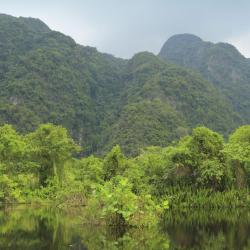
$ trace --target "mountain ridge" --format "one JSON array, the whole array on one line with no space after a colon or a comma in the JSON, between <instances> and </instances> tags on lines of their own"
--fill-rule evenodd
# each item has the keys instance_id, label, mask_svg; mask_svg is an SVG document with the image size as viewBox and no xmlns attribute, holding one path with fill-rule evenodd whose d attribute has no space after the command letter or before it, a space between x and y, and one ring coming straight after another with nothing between
<instances>
[{"instance_id":1,"label":"mountain ridge","mask_svg":"<svg viewBox=\"0 0 250 250\"><path fill-rule=\"evenodd\" d=\"M204 125L226 135L242 123L239 116L227 98L221 94L213 84L203 78L202 74L167 61L149 52L142 52L138 53L128 60L117 58L108 54L98 52L95 48L78 44L71 38L59 32L53 31L44 27L39 19L11 18L0 15L0 60L0 86L2 90L0 94L0 124L9 123L22 132L30 131L36 128L39 124L49 122L62 125L68 129L75 140L85 148L85 154L95 153L103 154L115 145L120 144L127 155L137 155L139 149L148 146L165 146L184 135L188 134L191 129L198 125Z\"/></svg>"}]
</instances>

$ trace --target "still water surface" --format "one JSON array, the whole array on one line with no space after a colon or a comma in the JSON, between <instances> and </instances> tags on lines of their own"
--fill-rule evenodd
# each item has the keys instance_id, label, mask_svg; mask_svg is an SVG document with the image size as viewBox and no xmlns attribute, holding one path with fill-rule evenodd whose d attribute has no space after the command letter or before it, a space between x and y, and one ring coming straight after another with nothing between
<instances>
[{"instance_id":1,"label":"still water surface","mask_svg":"<svg viewBox=\"0 0 250 250\"><path fill-rule=\"evenodd\" d=\"M88 224L83 224L81 216L82 212L77 209L71 209L66 212L49 208L24 206L10 207L8 206L0 209L0 250L59 250L111 249L109 250L118 249L178 249L221 250L219 249L245 250L250 249L250 212L246 210L213 211L195 210L180 213L168 212L163 223L157 228L153 228L140 230L134 229L124 229L96 226Z\"/></svg>"}]
</instances>

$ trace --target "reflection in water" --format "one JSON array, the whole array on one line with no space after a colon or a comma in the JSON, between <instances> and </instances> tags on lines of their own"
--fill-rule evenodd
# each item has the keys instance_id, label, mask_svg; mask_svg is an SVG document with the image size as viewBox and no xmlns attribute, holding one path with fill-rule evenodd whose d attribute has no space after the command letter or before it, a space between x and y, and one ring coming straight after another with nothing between
<instances>
[{"instance_id":1,"label":"reflection in water","mask_svg":"<svg viewBox=\"0 0 250 250\"><path fill-rule=\"evenodd\" d=\"M188 211L180 213L168 212L163 223L159 228L139 229L132 228L128 229L105 227L83 224L81 217L82 211L71 209L67 213L49 208L19 206L17 207L5 207L0 210L0 249L9 250L65 250L108 249L189 249L202 249L209 250L230 249L245 250L250 249L250 212L241 210L229 211Z\"/></svg>"},{"instance_id":2,"label":"reflection in water","mask_svg":"<svg viewBox=\"0 0 250 250\"><path fill-rule=\"evenodd\" d=\"M164 227L168 234L170 242L170 249L187 249L192 250L196 249L213 250L227 249L230 250L245 250L250 249L250 214L248 210L241 209L239 210L214 210L210 211L202 210L188 211L184 213L172 213L167 215L166 218Z\"/></svg>"},{"instance_id":3,"label":"reflection in water","mask_svg":"<svg viewBox=\"0 0 250 250\"><path fill-rule=\"evenodd\" d=\"M5 207L0 210L0 249L9 250L62 250L66 249L73 250L98 249L169 249L169 245L168 238L164 234L159 232L156 228L151 228L146 230L126 229L96 226L88 224L82 224L81 215L83 211L75 210L70 210L65 213L51 208L31 207Z\"/></svg>"}]
</instances>

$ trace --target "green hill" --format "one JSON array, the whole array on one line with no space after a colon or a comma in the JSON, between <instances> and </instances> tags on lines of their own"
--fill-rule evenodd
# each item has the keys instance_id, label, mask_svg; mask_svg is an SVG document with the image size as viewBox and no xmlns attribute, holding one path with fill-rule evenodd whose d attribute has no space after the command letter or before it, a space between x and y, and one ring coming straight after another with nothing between
<instances>
[{"instance_id":1,"label":"green hill","mask_svg":"<svg viewBox=\"0 0 250 250\"><path fill-rule=\"evenodd\" d=\"M199 72L219 90L227 99L232 105L235 111L239 113L243 122L248 124L250 121L250 67L249 60L239 53L239 51L232 45L224 43L214 43L202 41L199 37L189 34L182 34L180 35L176 35L170 38L163 46L159 54L160 57L174 63L178 64L182 66L191 68Z\"/></svg>"},{"instance_id":2,"label":"green hill","mask_svg":"<svg viewBox=\"0 0 250 250\"><path fill-rule=\"evenodd\" d=\"M9 123L14 124L20 131L33 130L39 123L50 122L57 124L61 124L70 130L74 138L85 146L85 152L95 151L97 142L101 133L101 124L104 119L108 121L114 111L117 95L122 85L120 70L124 62L111 56L97 52L94 48L81 46L77 44L69 37L58 32L52 31L44 24L40 21L36 19L15 18L1 14L0 19L0 42L1 46L0 55L0 85L1 89L0 98L0 119L1 123Z\"/></svg>"},{"instance_id":3,"label":"green hill","mask_svg":"<svg viewBox=\"0 0 250 250\"><path fill-rule=\"evenodd\" d=\"M139 53L129 60L119 59L107 54L100 53L94 48L76 44L73 39L58 32L50 30L48 26L39 20L30 18L18 18L1 14L0 20L0 125L7 123L13 124L19 131L24 132L32 130L42 123L49 122L62 125L68 129L75 140L83 146L86 154L93 153L102 153L108 150L115 144L120 144L127 154L136 154L139 148L151 145L160 145L164 146L184 135L193 127L201 124L225 134L244 122L243 112L240 118L234 105L225 94L199 74L187 69L165 62L157 56L147 52ZM239 102L241 106L247 104Z\"/></svg>"},{"instance_id":4,"label":"green hill","mask_svg":"<svg viewBox=\"0 0 250 250\"><path fill-rule=\"evenodd\" d=\"M130 153L142 146L157 145L165 146L172 141L188 133L190 128L194 127L201 124L226 134L234 127L237 126L238 116L232 110L230 105L216 90L213 85L205 80L198 74L191 71L172 64L166 63L157 57L150 53L144 52L136 55L127 63L125 82L126 88L121 97L121 103L123 107L119 113L119 117L111 128L108 141L117 143L121 145Z\"/></svg>"}]
</instances>

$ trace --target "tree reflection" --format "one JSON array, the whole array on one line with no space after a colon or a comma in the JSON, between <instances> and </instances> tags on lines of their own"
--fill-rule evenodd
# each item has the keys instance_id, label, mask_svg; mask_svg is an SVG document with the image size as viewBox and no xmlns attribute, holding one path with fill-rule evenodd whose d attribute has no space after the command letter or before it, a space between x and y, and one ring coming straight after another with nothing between
<instances>
[{"instance_id":1,"label":"tree reflection","mask_svg":"<svg viewBox=\"0 0 250 250\"><path fill-rule=\"evenodd\" d=\"M11 250L17 250L21 249L30 250L62 250L67 249L74 250L97 249L169 249L169 242L167 237L156 228L139 229L133 228L106 227L87 224L82 224L81 216L82 211L76 210L72 210L65 212L61 212L57 210L49 208L19 206L17 207L7 207L0 210L0 249Z\"/></svg>"}]
</instances>

